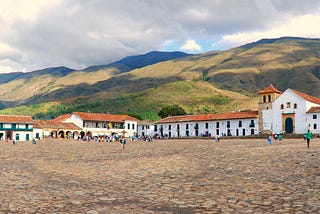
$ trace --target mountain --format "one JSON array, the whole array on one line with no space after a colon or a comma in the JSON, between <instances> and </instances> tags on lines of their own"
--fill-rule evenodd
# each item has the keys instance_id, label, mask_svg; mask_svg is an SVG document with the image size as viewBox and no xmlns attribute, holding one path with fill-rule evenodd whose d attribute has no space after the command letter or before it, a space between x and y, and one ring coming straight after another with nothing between
<instances>
[{"instance_id":1,"label":"mountain","mask_svg":"<svg viewBox=\"0 0 320 214\"><path fill-rule=\"evenodd\" d=\"M54 115L76 111L108 112L117 113L127 113L145 119L157 119L157 113L164 105L177 104L183 106L190 113L208 113L241 110L256 110L258 101L256 92L271 84L283 91L289 87L314 96L320 96L320 39L284 37L276 39L263 39L259 41L224 51L213 51L196 55L191 55L159 62L154 58L161 58L158 52L153 52L135 57L128 57L104 67L88 68L81 71L71 71L59 76L53 76L46 73L34 73L34 77L30 79L17 75L16 79L12 76L0 84L0 100L5 107L19 107L14 109L4 109L1 113L21 113L35 115L39 117L49 117ZM147 66L142 66L147 62Z\"/></svg>"},{"instance_id":2,"label":"mountain","mask_svg":"<svg viewBox=\"0 0 320 214\"><path fill-rule=\"evenodd\" d=\"M142 55L139 55L126 57L116 62L106 65L91 66L87 68L84 69L84 71L95 71L112 67L116 67L123 72L126 72L132 70L161 62L180 58L185 57L190 55L183 52L174 51L176 52L167 52L153 51Z\"/></svg>"}]
</instances>

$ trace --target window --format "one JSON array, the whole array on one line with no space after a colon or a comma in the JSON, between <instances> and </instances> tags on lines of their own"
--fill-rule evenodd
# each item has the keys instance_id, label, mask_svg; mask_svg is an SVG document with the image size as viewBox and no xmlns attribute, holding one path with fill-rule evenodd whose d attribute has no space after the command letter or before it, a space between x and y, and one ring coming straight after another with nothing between
<instances>
[{"instance_id":1,"label":"window","mask_svg":"<svg viewBox=\"0 0 320 214\"><path fill-rule=\"evenodd\" d=\"M205 129L208 129L209 127L209 123L205 123Z\"/></svg>"},{"instance_id":2,"label":"window","mask_svg":"<svg viewBox=\"0 0 320 214\"><path fill-rule=\"evenodd\" d=\"M157 132L157 125L154 125L154 131Z\"/></svg>"},{"instance_id":3,"label":"window","mask_svg":"<svg viewBox=\"0 0 320 214\"><path fill-rule=\"evenodd\" d=\"M127 124L127 129L130 129L130 123Z\"/></svg>"},{"instance_id":4,"label":"window","mask_svg":"<svg viewBox=\"0 0 320 214\"><path fill-rule=\"evenodd\" d=\"M146 125L146 129L150 129L150 126L148 125Z\"/></svg>"},{"instance_id":5,"label":"window","mask_svg":"<svg viewBox=\"0 0 320 214\"><path fill-rule=\"evenodd\" d=\"M242 127L242 121L239 121L239 125L237 126Z\"/></svg>"},{"instance_id":6,"label":"window","mask_svg":"<svg viewBox=\"0 0 320 214\"><path fill-rule=\"evenodd\" d=\"M268 95L268 102L271 102L271 95Z\"/></svg>"},{"instance_id":7,"label":"window","mask_svg":"<svg viewBox=\"0 0 320 214\"><path fill-rule=\"evenodd\" d=\"M317 119L317 115L313 115L313 119Z\"/></svg>"},{"instance_id":8,"label":"window","mask_svg":"<svg viewBox=\"0 0 320 214\"><path fill-rule=\"evenodd\" d=\"M219 128L219 122L216 122L216 128Z\"/></svg>"},{"instance_id":9,"label":"window","mask_svg":"<svg viewBox=\"0 0 320 214\"><path fill-rule=\"evenodd\" d=\"M230 121L227 121L227 128L230 128Z\"/></svg>"},{"instance_id":10,"label":"window","mask_svg":"<svg viewBox=\"0 0 320 214\"><path fill-rule=\"evenodd\" d=\"M135 127L135 124L132 124L132 128L134 131Z\"/></svg>"},{"instance_id":11,"label":"window","mask_svg":"<svg viewBox=\"0 0 320 214\"><path fill-rule=\"evenodd\" d=\"M168 128L168 130L171 130L171 125L169 125Z\"/></svg>"},{"instance_id":12,"label":"window","mask_svg":"<svg viewBox=\"0 0 320 214\"><path fill-rule=\"evenodd\" d=\"M186 124L186 129L189 129L189 124Z\"/></svg>"},{"instance_id":13,"label":"window","mask_svg":"<svg viewBox=\"0 0 320 214\"><path fill-rule=\"evenodd\" d=\"M282 103L280 107L281 110L284 109L284 105Z\"/></svg>"},{"instance_id":14,"label":"window","mask_svg":"<svg viewBox=\"0 0 320 214\"><path fill-rule=\"evenodd\" d=\"M266 103L266 96L264 94L263 98L263 102Z\"/></svg>"},{"instance_id":15,"label":"window","mask_svg":"<svg viewBox=\"0 0 320 214\"><path fill-rule=\"evenodd\" d=\"M294 104L294 109L297 109L297 103Z\"/></svg>"},{"instance_id":16,"label":"window","mask_svg":"<svg viewBox=\"0 0 320 214\"><path fill-rule=\"evenodd\" d=\"M287 108L291 108L291 103L289 102L286 103L287 107Z\"/></svg>"},{"instance_id":17,"label":"window","mask_svg":"<svg viewBox=\"0 0 320 214\"><path fill-rule=\"evenodd\" d=\"M199 129L199 126L197 122L194 127L195 129Z\"/></svg>"},{"instance_id":18,"label":"window","mask_svg":"<svg viewBox=\"0 0 320 214\"><path fill-rule=\"evenodd\" d=\"M313 126L313 129L317 129L317 125L316 122Z\"/></svg>"},{"instance_id":19,"label":"window","mask_svg":"<svg viewBox=\"0 0 320 214\"><path fill-rule=\"evenodd\" d=\"M144 130L144 126L142 124L142 130Z\"/></svg>"},{"instance_id":20,"label":"window","mask_svg":"<svg viewBox=\"0 0 320 214\"><path fill-rule=\"evenodd\" d=\"M16 124L11 124L11 128L14 129L16 129Z\"/></svg>"},{"instance_id":21,"label":"window","mask_svg":"<svg viewBox=\"0 0 320 214\"><path fill-rule=\"evenodd\" d=\"M177 130L180 130L180 126L181 125L177 124Z\"/></svg>"}]
</instances>

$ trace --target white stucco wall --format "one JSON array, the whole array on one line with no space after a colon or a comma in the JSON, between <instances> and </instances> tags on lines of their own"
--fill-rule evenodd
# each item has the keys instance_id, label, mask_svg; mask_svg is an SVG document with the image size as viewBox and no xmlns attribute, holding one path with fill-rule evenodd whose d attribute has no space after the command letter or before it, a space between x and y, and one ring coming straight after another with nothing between
<instances>
[{"instance_id":1,"label":"white stucco wall","mask_svg":"<svg viewBox=\"0 0 320 214\"><path fill-rule=\"evenodd\" d=\"M320 113L307 113L307 121L308 127L312 133L319 134L320 134ZM310 123L310 128L309 126ZM315 115L315 119L314 117Z\"/></svg>"},{"instance_id":2,"label":"white stucco wall","mask_svg":"<svg viewBox=\"0 0 320 214\"><path fill-rule=\"evenodd\" d=\"M147 124L137 124L137 129L138 127L137 131L138 135L143 136L143 133L146 137L147 135L151 136L154 136L155 132L154 131L154 125L149 123Z\"/></svg>"},{"instance_id":3,"label":"white stucco wall","mask_svg":"<svg viewBox=\"0 0 320 214\"><path fill-rule=\"evenodd\" d=\"M289 114L294 114L294 122L295 130L294 130L296 134L302 134L306 132L308 128L307 116L306 112L313 106L320 106L318 105L307 101L301 97L299 96L290 89L287 89L284 93L275 100L272 106L273 129L273 133L279 133L283 131L282 128L283 127L282 120L282 115ZM282 110L281 107L281 103L284 107ZM297 108L294 108L295 103L297 106ZM290 102L290 106L288 106L289 104Z\"/></svg>"},{"instance_id":4,"label":"white stucco wall","mask_svg":"<svg viewBox=\"0 0 320 214\"><path fill-rule=\"evenodd\" d=\"M251 135L251 129L254 134L258 134L258 118L253 118L251 119L238 119L207 121L203 121L195 122L195 121L175 123L163 123L165 124L157 123L157 132L155 133L161 134L160 128L163 127L163 135L167 134L170 137L178 137L178 132L177 126L179 123L179 129L180 135L179 137L196 137L196 131L195 127L198 123L198 136L200 137L208 133L213 137L218 134L221 136L224 136L228 135L228 130L232 136L241 136L245 135L246 136ZM251 120L253 120L255 126L250 128ZM240 120L243 126L239 127L239 122ZM227 127L228 121L230 121L230 127ZM217 123L219 123L219 127L217 127ZM189 132L189 135L186 133ZM188 124L188 129L187 127Z\"/></svg>"}]
</instances>

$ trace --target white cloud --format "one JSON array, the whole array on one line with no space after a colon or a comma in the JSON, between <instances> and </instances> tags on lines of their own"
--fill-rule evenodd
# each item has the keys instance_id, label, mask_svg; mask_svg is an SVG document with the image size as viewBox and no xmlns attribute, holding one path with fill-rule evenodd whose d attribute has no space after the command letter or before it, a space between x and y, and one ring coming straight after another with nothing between
<instances>
[{"instance_id":1,"label":"white cloud","mask_svg":"<svg viewBox=\"0 0 320 214\"><path fill-rule=\"evenodd\" d=\"M202 47L194 40L187 40L185 44L180 48L182 50L194 52L203 50L202 49Z\"/></svg>"},{"instance_id":2,"label":"white cloud","mask_svg":"<svg viewBox=\"0 0 320 214\"><path fill-rule=\"evenodd\" d=\"M315 27L320 25L320 15L303 15L305 16L293 17L287 17L285 21L276 25L271 28L264 31L246 32L237 33L223 36L222 40L218 42L220 46L221 45L233 46L237 46L241 45L264 38L275 38L287 36L300 37L319 38L320 34L320 27ZM217 44L213 44L213 46L217 46Z\"/></svg>"}]
</instances>

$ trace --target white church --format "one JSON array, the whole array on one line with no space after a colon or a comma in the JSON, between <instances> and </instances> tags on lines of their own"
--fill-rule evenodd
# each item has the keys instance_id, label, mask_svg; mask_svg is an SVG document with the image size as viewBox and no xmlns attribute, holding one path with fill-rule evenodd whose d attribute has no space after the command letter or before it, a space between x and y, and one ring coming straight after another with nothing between
<instances>
[{"instance_id":1,"label":"white church","mask_svg":"<svg viewBox=\"0 0 320 214\"><path fill-rule=\"evenodd\" d=\"M320 132L320 98L313 97L303 93L297 91L292 89L288 89L282 93L281 91L277 90L274 86L270 85L270 86L263 90L258 92L260 96L260 100L258 105L259 123L259 130L263 133L273 133L302 134L310 130L311 132L319 134Z\"/></svg>"}]
</instances>

